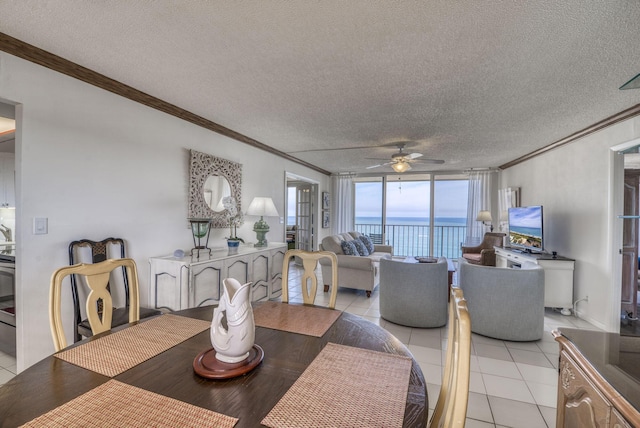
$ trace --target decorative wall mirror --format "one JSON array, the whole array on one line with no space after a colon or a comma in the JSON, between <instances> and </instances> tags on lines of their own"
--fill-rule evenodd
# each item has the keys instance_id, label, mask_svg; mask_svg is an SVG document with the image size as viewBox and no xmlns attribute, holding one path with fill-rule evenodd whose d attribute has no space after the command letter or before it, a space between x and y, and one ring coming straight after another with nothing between
<instances>
[{"instance_id":1,"label":"decorative wall mirror","mask_svg":"<svg viewBox=\"0 0 640 428\"><path fill-rule=\"evenodd\" d=\"M211 227L218 228L228 227L228 213L222 203L222 197L231 196L235 199L238 211L241 212L241 182L242 168L241 164L193 150L190 150L190 188L188 214L188 218L212 218Z\"/></svg>"}]
</instances>

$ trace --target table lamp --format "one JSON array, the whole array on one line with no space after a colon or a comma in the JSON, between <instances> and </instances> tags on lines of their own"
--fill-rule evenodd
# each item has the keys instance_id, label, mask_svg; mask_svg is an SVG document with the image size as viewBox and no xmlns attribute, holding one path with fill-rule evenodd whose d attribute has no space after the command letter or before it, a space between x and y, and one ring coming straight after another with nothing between
<instances>
[{"instance_id":1,"label":"table lamp","mask_svg":"<svg viewBox=\"0 0 640 428\"><path fill-rule=\"evenodd\" d=\"M257 241L254 247L263 247L267 246L266 234L269 230L269 227L263 217L266 216L278 217L279 215L273 202L270 197L255 197L249 206L246 215L260 216L260 220L255 223L253 229L257 235Z\"/></svg>"},{"instance_id":2,"label":"table lamp","mask_svg":"<svg viewBox=\"0 0 640 428\"><path fill-rule=\"evenodd\" d=\"M482 222L484 226L490 226L490 231L493 232L492 216L491 215L490 211L486 210L480 210L478 214L476 221L480 221Z\"/></svg>"}]
</instances>

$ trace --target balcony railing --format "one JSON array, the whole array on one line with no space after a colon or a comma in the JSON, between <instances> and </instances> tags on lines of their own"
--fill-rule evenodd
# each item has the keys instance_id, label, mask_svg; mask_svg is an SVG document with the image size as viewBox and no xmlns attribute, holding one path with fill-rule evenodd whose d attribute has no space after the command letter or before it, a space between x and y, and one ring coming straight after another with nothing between
<instances>
[{"instance_id":1,"label":"balcony railing","mask_svg":"<svg viewBox=\"0 0 640 428\"><path fill-rule=\"evenodd\" d=\"M433 254L429 254L430 230L430 226L410 225L386 225L384 230L385 244L394 246L394 255L401 256L436 257L459 258L461 255L461 243L465 241L466 237L466 226L434 226L433 244ZM382 225L378 224L355 224L355 230L370 236L375 243L382 243Z\"/></svg>"}]
</instances>

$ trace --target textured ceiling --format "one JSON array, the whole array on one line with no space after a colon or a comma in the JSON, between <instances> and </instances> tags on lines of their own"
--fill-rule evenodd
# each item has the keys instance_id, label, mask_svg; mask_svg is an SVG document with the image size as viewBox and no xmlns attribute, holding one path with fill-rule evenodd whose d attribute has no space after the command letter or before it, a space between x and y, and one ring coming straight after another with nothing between
<instances>
[{"instance_id":1,"label":"textured ceiling","mask_svg":"<svg viewBox=\"0 0 640 428\"><path fill-rule=\"evenodd\" d=\"M640 72L640 2L633 0L604 1L566 0L481 0L378 1L362 0L285 1L241 0L235 1L24 0L0 2L0 31L119 81L331 172L391 172L389 167L368 170L364 167L381 162L369 158L387 158L396 150L389 142L411 140L408 150L446 161L441 165L414 165L414 171L436 171L499 166L554 142L614 114L640 103L640 90L619 91L619 87ZM368 148L315 151L309 150L366 147Z\"/></svg>"}]
</instances>

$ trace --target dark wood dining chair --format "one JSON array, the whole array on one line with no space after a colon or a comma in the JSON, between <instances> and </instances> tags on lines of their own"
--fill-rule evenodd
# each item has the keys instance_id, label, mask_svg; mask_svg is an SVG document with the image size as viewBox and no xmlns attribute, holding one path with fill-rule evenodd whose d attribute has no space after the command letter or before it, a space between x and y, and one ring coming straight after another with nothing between
<instances>
[{"instance_id":1,"label":"dark wood dining chair","mask_svg":"<svg viewBox=\"0 0 640 428\"><path fill-rule=\"evenodd\" d=\"M314 304L317 291L317 285L318 281L317 272L318 261L323 258L327 258L331 261L332 283L330 298L328 308L335 309L337 295L337 258L335 253L328 251L313 251L297 250L288 250L285 254L283 262L282 277L282 303L288 303L288 291L289 263L291 258L296 258L302 261L304 271L301 278L301 283L303 299L303 304Z\"/></svg>"},{"instance_id":2,"label":"dark wood dining chair","mask_svg":"<svg viewBox=\"0 0 640 428\"><path fill-rule=\"evenodd\" d=\"M80 263L99 263L109 259L126 258L124 239L111 237L100 241L85 239L74 241L69 244L69 262L71 266ZM73 334L74 342L80 341L83 337L89 337L93 335L89 319L83 319L80 306L80 288L87 289L79 283L79 279L75 273L70 276L74 313L74 329ZM122 267L122 284L124 292L125 303L124 307L113 308L112 322L111 326L115 327L129 322L128 314L130 305L129 280L127 276L125 267ZM160 310L145 308L140 308L140 319L161 314ZM103 310L103 301L97 301L97 310L100 315ZM82 251L86 246L91 252L83 257ZM111 292L111 280L106 283L106 290Z\"/></svg>"},{"instance_id":3,"label":"dark wood dining chair","mask_svg":"<svg viewBox=\"0 0 640 428\"><path fill-rule=\"evenodd\" d=\"M112 326L113 313L111 293L108 289L109 285L109 277L112 271L121 268L127 278L127 295L129 303L127 310L127 322L134 322L140 320L139 295L138 280L136 264L132 259L123 258L121 259L110 259L97 263L86 264L82 263L61 268L55 271L51 279L49 317L50 315L50 326L56 352L67 347L67 343L62 324L61 303L61 292L63 280L68 276L78 275L84 278L91 291L88 296L86 304L87 319L92 334L98 334L110 330ZM99 309L98 301L104 302Z\"/></svg>"}]
</instances>

